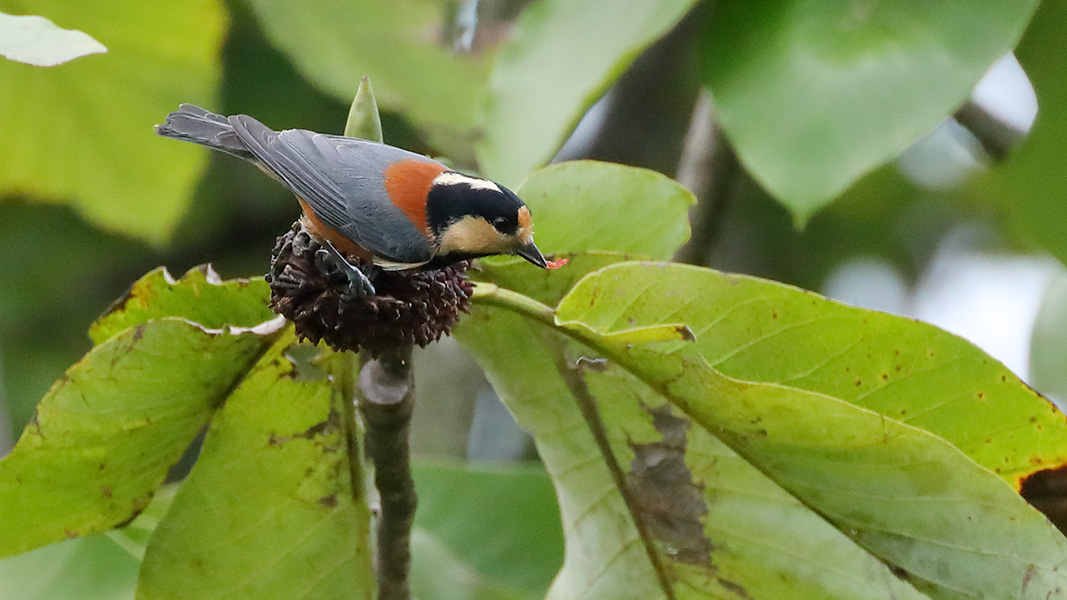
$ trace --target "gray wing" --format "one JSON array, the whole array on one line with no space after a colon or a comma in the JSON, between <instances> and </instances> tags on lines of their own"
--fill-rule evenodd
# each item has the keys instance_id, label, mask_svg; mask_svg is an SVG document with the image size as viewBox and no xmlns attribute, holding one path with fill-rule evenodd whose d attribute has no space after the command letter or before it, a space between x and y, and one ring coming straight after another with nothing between
<instances>
[{"instance_id":1,"label":"gray wing","mask_svg":"<svg viewBox=\"0 0 1067 600\"><path fill-rule=\"evenodd\" d=\"M418 264L429 261L433 256L434 248L426 237L388 197L382 172L390 165L405 158L432 162L426 157L386 145L357 139L316 133L305 130L273 131L247 115L237 115L228 118L236 133L260 163L276 175L308 204L322 222L346 236L376 256L395 263Z\"/></svg>"}]
</instances>

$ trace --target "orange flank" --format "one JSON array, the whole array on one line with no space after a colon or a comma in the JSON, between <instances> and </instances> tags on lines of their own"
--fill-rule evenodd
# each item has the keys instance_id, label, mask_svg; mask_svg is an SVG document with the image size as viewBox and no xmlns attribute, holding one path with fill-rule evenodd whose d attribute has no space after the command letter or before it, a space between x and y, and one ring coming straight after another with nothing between
<instances>
[{"instance_id":1,"label":"orange flank","mask_svg":"<svg viewBox=\"0 0 1067 600\"><path fill-rule=\"evenodd\" d=\"M308 231L316 237L330 241L336 249L348 258L369 262L373 258L371 253L337 231L324 223L318 218L304 200L298 197L298 200L303 212L301 222Z\"/></svg>"},{"instance_id":2,"label":"orange flank","mask_svg":"<svg viewBox=\"0 0 1067 600\"><path fill-rule=\"evenodd\" d=\"M432 233L428 227L425 209L426 199L434 179L448 169L440 164L416 159L406 159L392 165L384 171L386 192L391 202L398 208L422 231L429 237Z\"/></svg>"}]
</instances>

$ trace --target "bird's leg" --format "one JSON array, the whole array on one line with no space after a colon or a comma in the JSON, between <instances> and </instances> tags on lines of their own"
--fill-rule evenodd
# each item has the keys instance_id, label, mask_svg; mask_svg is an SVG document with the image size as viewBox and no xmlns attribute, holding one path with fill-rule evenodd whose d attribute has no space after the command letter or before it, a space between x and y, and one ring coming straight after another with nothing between
<instances>
[{"instance_id":1,"label":"bird's leg","mask_svg":"<svg viewBox=\"0 0 1067 600\"><path fill-rule=\"evenodd\" d=\"M359 269L351 264L333 245L328 239L319 240L322 247L316 251L315 257L321 270L331 270L331 266L336 269L340 269L347 279L347 285L341 295L343 299L350 300L368 297L376 294L376 290L367 276Z\"/></svg>"}]
</instances>

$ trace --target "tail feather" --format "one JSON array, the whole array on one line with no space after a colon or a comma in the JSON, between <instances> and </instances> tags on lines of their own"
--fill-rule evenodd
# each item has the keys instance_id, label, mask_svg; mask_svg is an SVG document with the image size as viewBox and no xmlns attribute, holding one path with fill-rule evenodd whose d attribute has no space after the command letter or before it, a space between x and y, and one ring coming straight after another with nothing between
<instances>
[{"instance_id":1,"label":"tail feather","mask_svg":"<svg viewBox=\"0 0 1067 600\"><path fill-rule=\"evenodd\" d=\"M253 155L239 137L227 117L210 112L200 107L189 104L181 104L178 111L173 112L168 115L164 124L155 126L156 133L165 137L196 143L248 160L255 160Z\"/></svg>"}]
</instances>

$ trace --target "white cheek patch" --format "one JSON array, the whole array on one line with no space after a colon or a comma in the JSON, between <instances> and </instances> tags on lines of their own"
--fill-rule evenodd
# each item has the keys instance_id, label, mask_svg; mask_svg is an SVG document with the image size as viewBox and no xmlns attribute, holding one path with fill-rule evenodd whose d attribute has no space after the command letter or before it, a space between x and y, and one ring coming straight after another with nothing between
<instances>
[{"instance_id":1,"label":"white cheek patch","mask_svg":"<svg viewBox=\"0 0 1067 600\"><path fill-rule=\"evenodd\" d=\"M501 192L500 187L494 182L483 179L471 177L455 172L447 171L437 176L433 181L433 185L453 185L466 184L472 189L483 189Z\"/></svg>"}]
</instances>

